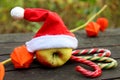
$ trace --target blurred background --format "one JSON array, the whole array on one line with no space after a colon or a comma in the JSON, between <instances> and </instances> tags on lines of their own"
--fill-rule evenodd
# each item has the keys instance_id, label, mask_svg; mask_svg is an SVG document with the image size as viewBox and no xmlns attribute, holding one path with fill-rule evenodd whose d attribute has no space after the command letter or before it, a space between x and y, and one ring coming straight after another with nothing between
<instances>
[{"instance_id":1,"label":"blurred background","mask_svg":"<svg viewBox=\"0 0 120 80\"><path fill-rule=\"evenodd\" d=\"M0 0L0 34L7 33L20 33L35 32L39 29L42 24L41 23L29 22L25 20L16 20L12 19L10 15L10 11L13 7L18 6L20 6L24 8L28 7L29 8L42 8L50 10L56 12L60 15L64 22L66 26L68 26L69 29L72 29L79 26L83 24L95 13L100 10L103 6L103 5L107 4L108 5L107 9L106 9L98 16L95 18L100 17L106 17L109 21L109 28L116 28L120 27L120 0Z\"/></svg>"}]
</instances>

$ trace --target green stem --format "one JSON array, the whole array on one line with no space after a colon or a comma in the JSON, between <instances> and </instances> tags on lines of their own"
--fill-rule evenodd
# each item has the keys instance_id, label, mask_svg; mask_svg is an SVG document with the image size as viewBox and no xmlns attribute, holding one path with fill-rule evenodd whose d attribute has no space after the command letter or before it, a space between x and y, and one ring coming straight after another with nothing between
<instances>
[{"instance_id":1,"label":"green stem","mask_svg":"<svg viewBox=\"0 0 120 80\"><path fill-rule=\"evenodd\" d=\"M7 64L7 63L11 62L11 58L9 58L1 62L3 65ZM36 59L36 57L33 58Z\"/></svg>"},{"instance_id":2,"label":"green stem","mask_svg":"<svg viewBox=\"0 0 120 80\"><path fill-rule=\"evenodd\" d=\"M103 11L106 9L107 5L105 5L95 14L84 24L74 29L73 29L69 31L74 32L78 30L83 28L90 22Z\"/></svg>"},{"instance_id":3,"label":"green stem","mask_svg":"<svg viewBox=\"0 0 120 80\"><path fill-rule=\"evenodd\" d=\"M10 62L11 62L11 58L7 59L7 60L0 62L5 65L6 64Z\"/></svg>"}]
</instances>

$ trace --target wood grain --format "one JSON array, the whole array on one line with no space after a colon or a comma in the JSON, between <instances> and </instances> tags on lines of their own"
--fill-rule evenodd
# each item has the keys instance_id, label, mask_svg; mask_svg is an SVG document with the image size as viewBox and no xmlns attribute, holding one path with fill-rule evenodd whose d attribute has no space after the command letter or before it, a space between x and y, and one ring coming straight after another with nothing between
<instances>
[{"instance_id":1,"label":"wood grain","mask_svg":"<svg viewBox=\"0 0 120 80\"><path fill-rule=\"evenodd\" d=\"M120 79L120 65L118 65L118 67L114 69L107 70L103 70L103 72L101 76L97 78L92 79L88 78L87 78L83 76L79 73L74 70L75 66L77 65L81 65L87 68L87 69L91 69L89 67L82 64L74 63L70 61L67 62L64 66L57 68L53 69L49 69L44 67L41 65L35 60L34 61L29 69L19 69L21 70L14 69L14 67L12 63L5 65L6 70L5 79L3 80L113 80ZM103 33L99 33L99 35L98 37L92 38L87 37L85 32L83 31L76 32L75 34L79 42L78 47L78 49L95 48L93 47L102 48L106 48L112 51L112 55L110 56L118 61L118 64L120 64L120 29L108 29L107 31ZM25 34L21 33L18 33L14 34L0 34L0 61L6 60L7 59L14 48L23 44L27 41L28 41L33 38L34 33L27 33Z\"/></svg>"}]
</instances>

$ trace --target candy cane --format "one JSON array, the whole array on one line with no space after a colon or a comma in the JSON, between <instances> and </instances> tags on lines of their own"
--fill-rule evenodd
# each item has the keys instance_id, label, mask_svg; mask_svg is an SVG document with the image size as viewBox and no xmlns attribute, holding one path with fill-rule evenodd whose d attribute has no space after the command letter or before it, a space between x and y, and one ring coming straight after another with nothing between
<instances>
[{"instance_id":1,"label":"candy cane","mask_svg":"<svg viewBox=\"0 0 120 80\"><path fill-rule=\"evenodd\" d=\"M80 66L76 66L76 71L80 72L82 74L87 77L92 77L92 78L100 76L102 72L100 67L94 63L89 60L83 59L85 58L80 58L75 56L71 56L70 60L71 59L73 61L79 62L87 65L93 68L95 71L92 72L92 71L87 70Z\"/></svg>"},{"instance_id":2,"label":"candy cane","mask_svg":"<svg viewBox=\"0 0 120 80\"><path fill-rule=\"evenodd\" d=\"M80 55L93 54L93 56L104 56L109 57L111 54L110 50L106 49L94 48L90 49L86 49L80 50L74 50L72 53L72 55ZM96 55L96 53L97 53L97 54Z\"/></svg>"},{"instance_id":3,"label":"candy cane","mask_svg":"<svg viewBox=\"0 0 120 80\"><path fill-rule=\"evenodd\" d=\"M107 62L105 63L98 63L98 65L99 65L101 69L106 69L115 68L118 64L116 60L108 57L104 57L94 56L76 56L79 58L83 58L89 60L94 61Z\"/></svg>"},{"instance_id":4,"label":"candy cane","mask_svg":"<svg viewBox=\"0 0 120 80\"><path fill-rule=\"evenodd\" d=\"M106 63L98 63L99 66L103 69L108 69L113 68L117 66L117 61L111 58L108 58L111 54L110 50L106 49L92 48L94 49L90 49L78 50L74 50L72 53L72 55L80 56L78 57L80 58L83 58L88 60L95 61L108 62ZM86 54L93 54L93 56L81 56L79 55L85 55ZM107 57L102 57L105 56ZM98 54L95 54L96 53Z\"/></svg>"},{"instance_id":5,"label":"candy cane","mask_svg":"<svg viewBox=\"0 0 120 80\"><path fill-rule=\"evenodd\" d=\"M110 50L106 49L92 48L94 49L90 49L78 50L74 50L72 53L71 61L72 60L73 60L87 65L91 67L96 71L92 72L85 69L80 66L78 66L76 67L76 71L77 71L84 75L84 76L91 77L96 77L101 75L101 70L98 68L104 69L108 69L116 67L118 65L117 61L111 58L108 57L112 54L111 53ZM107 63L99 63L96 65L95 63L91 62L92 61L96 61L105 62ZM91 55L92 53L92 56L80 56L83 55ZM89 61L90 59L91 61ZM97 67L98 66L100 67Z\"/></svg>"}]
</instances>

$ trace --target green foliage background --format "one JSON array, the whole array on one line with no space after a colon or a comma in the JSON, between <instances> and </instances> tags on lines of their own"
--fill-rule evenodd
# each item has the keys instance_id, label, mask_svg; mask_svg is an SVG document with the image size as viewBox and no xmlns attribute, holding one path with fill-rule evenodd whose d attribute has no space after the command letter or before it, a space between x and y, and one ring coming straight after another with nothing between
<instances>
[{"instance_id":1,"label":"green foliage background","mask_svg":"<svg viewBox=\"0 0 120 80\"><path fill-rule=\"evenodd\" d=\"M95 13L105 4L109 5L108 6L108 8L97 17L104 17L108 18L109 22L109 27L114 28L120 27L120 21L119 16L120 18L120 11L119 13L120 8L120 4L119 6L120 0L0 0L0 33L9 33L26 32L36 32L40 27L41 23L27 22L29 21L23 20L16 20L12 19L10 15L10 11L13 7L18 6L25 8L27 7L36 8L42 8L57 12L61 17L66 25L67 25L69 29L72 29L81 25L84 23Z\"/></svg>"}]
</instances>

